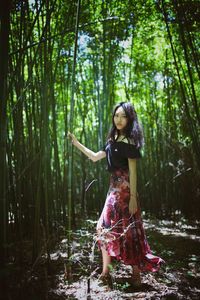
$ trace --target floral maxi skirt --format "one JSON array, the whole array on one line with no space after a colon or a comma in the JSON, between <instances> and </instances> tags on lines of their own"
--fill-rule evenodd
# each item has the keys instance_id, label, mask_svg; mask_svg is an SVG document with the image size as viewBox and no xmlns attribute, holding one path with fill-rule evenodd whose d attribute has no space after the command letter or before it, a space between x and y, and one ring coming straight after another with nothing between
<instances>
[{"instance_id":1,"label":"floral maxi skirt","mask_svg":"<svg viewBox=\"0 0 200 300\"><path fill-rule=\"evenodd\" d=\"M130 189L129 178L129 171L120 169L111 174L110 181L110 185L104 207L97 225L98 237L97 239L99 246L105 248L110 256L122 261L124 264L131 265L137 265L141 271L150 271L155 272L159 270L160 266L164 261L159 257L153 255L151 251L145 235L144 229L141 217L141 213L139 203L137 212L132 216L130 215L129 210Z\"/></svg>"}]
</instances>

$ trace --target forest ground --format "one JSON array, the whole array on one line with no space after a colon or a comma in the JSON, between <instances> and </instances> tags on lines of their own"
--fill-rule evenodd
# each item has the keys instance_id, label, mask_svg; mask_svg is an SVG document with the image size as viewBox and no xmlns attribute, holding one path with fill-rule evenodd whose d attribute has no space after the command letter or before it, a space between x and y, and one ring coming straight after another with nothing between
<instances>
[{"instance_id":1,"label":"forest ground","mask_svg":"<svg viewBox=\"0 0 200 300\"><path fill-rule=\"evenodd\" d=\"M99 284L98 277L101 271L101 256L97 246L94 243L93 237L95 233L95 221L88 219L83 223L81 227L73 232L71 244L71 258L67 260L67 239L65 235L55 243L48 260L44 248L38 258L32 266L27 262L22 274L17 268L12 269L12 273L8 271L7 289L1 292L0 299L5 300L21 300L25 299L34 300L42 300L46 299L53 300L76 299L94 299L96 300L105 299L188 299L195 300L200 299L200 233L198 223L189 224L183 219L178 221L154 220L144 218L144 224L148 240L152 250L157 255L163 258L166 262L158 273L142 273L142 286L138 289L133 287L130 283L130 267L119 263L115 263L112 270L113 290ZM29 243L24 248L24 258L28 254Z\"/></svg>"}]
</instances>

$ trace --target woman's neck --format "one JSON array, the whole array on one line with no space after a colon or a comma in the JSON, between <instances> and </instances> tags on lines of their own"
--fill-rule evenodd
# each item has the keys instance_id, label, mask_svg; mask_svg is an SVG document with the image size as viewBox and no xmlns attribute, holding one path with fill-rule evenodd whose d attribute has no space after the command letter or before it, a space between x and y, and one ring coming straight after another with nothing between
<instances>
[{"instance_id":1,"label":"woman's neck","mask_svg":"<svg viewBox=\"0 0 200 300\"><path fill-rule=\"evenodd\" d=\"M118 142L119 141L120 141L124 139L125 137L125 135L121 134L120 133L117 139L117 134L116 136L115 134L115 140L116 138Z\"/></svg>"}]
</instances>

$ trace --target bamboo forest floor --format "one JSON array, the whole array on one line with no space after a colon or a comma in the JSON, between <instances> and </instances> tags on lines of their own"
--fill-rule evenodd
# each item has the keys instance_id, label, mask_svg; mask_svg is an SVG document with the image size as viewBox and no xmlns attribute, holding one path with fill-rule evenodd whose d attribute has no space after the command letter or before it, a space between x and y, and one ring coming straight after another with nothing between
<instances>
[{"instance_id":1,"label":"bamboo forest floor","mask_svg":"<svg viewBox=\"0 0 200 300\"><path fill-rule=\"evenodd\" d=\"M71 247L71 258L67 260L67 240L65 236L57 242L50 254L49 260L43 252L39 257L34 266L26 265L26 269L20 279L17 275L17 269L9 274L7 285L7 290L1 291L0 299L5 300L16 300L20 299L39 300L89 299L93 299L97 300L104 299L152 299L156 300L161 299L189 299L194 300L200 299L200 233L199 224L195 223L191 225L184 220L179 220L178 222L149 220L144 218L144 224L148 240L152 250L157 255L163 258L166 262L158 273L142 273L142 286L138 289L133 287L130 283L130 267L116 262L111 270L113 283L113 290L100 285L98 278L101 271L101 257L97 246L94 245L93 236L95 232L95 222L89 219L85 221L81 228L73 232Z\"/></svg>"}]
</instances>

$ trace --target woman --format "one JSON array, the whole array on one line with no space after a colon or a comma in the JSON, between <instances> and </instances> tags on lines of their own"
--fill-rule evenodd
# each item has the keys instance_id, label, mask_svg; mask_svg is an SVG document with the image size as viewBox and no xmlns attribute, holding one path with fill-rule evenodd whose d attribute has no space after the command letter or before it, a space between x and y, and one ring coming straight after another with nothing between
<instances>
[{"instance_id":1,"label":"woman","mask_svg":"<svg viewBox=\"0 0 200 300\"><path fill-rule=\"evenodd\" d=\"M72 141L73 145L83 152L88 158L95 162L106 157L108 169L110 173L110 185L103 210L97 225L98 238L98 242L102 252L103 264L103 269L100 278L103 282L109 282L109 267L112 257L122 261L124 264L131 265L133 269L133 283L137 286L141 285L140 271L155 271L159 270L160 266L164 261L159 257L152 255L144 232L136 187L137 183L136 162L141 157L140 150L143 144L143 134L138 122L137 114L132 104L128 102L121 102L115 107L112 118L112 127L109 133L107 141L102 150L96 153L90 150L80 143L78 141L73 134L69 133L68 134Z\"/></svg>"}]
</instances>

